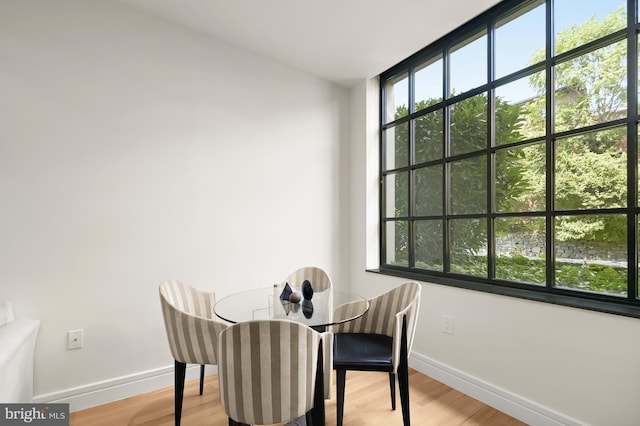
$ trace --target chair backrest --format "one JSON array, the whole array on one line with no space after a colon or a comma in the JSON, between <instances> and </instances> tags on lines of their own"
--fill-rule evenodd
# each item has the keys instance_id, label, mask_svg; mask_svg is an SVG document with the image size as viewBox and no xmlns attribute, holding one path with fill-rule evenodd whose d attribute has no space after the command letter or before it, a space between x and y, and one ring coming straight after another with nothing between
<instances>
[{"instance_id":1,"label":"chair backrest","mask_svg":"<svg viewBox=\"0 0 640 426\"><path fill-rule=\"evenodd\" d=\"M316 387L320 343L323 338L320 334L304 324L285 320L257 320L233 324L223 331L220 336L219 357L220 363L218 371L221 399L226 414L237 422L249 424L262 424L285 423L302 416L314 407L314 391Z\"/></svg>"},{"instance_id":2,"label":"chair backrest","mask_svg":"<svg viewBox=\"0 0 640 426\"><path fill-rule=\"evenodd\" d=\"M409 282L400 285L380 295L369 300L369 310L361 317L355 320L335 325L332 330L335 333L367 333L384 335L396 338L401 330L402 324L402 316L406 314L407 338L407 348L410 353L415 332L420 303L421 286L416 282ZM349 307L345 305L344 308L338 307L333 317L339 317L341 310Z\"/></svg>"},{"instance_id":3,"label":"chair backrest","mask_svg":"<svg viewBox=\"0 0 640 426\"><path fill-rule=\"evenodd\" d=\"M291 273L281 284L282 287L287 281L292 288L300 289L304 280L309 280L314 291L327 289L332 287L331 281L327 273L323 269L316 267L302 267Z\"/></svg>"},{"instance_id":4,"label":"chair backrest","mask_svg":"<svg viewBox=\"0 0 640 426\"><path fill-rule=\"evenodd\" d=\"M213 306L216 296L212 293L202 292L179 281L169 280L159 284L159 291L163 318L171 352L175 360L185 363L204 364L217 364L217 335L227 326L224 322L213 320Z\"/></svg>"}]
</instances>

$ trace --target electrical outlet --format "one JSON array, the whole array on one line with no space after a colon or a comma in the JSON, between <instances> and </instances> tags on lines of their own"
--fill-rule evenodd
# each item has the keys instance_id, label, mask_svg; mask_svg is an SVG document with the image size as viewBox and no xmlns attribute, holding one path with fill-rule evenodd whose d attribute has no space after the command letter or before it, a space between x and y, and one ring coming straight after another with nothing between
<instances>
[{"instance_id":1,"label":"electrical outlet","mask_svg":"<svg viewBox=\"0 0 640 426\"><path fill-rule=\"evenodd\" d=\"M77 329L75 330L69 330L67 334L67 348L71 350L72 349L79 349L83 347L83 329Z\"/></svg>"},{"instance_id":2,"label":"electrical outlet","mask_svg":"<svg viewBox=\"0 0 640 426\"><path fill-rule=\"evenodd\" d=\"M454 333L454 321L452 316L444 315L442 317L442 331L443 333L453 335Z\"/></svg>"}]
</instances>

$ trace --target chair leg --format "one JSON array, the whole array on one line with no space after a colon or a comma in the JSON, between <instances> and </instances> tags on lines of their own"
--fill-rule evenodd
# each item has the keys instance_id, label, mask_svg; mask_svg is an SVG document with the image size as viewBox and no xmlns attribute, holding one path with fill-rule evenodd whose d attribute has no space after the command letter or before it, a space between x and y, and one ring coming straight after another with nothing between
<instances>
[{"instance_id":1,"label":"chair leg","mask_svg":"<svg viewBox=\"0 0 640 426\"><path fill-rule=\"evenodd\" d=\"M408 371L408 355L407 342L406 319L406 315L403 319L400 353L400 358L397 370L400 394L404 426L410 426L409 394Z\"/></svg>"},{"instance_id":2,"label":"chair leg","mask_svg":"<svg viewBox=\"0 0 640 426\"><path fill-rule=\"evenodd\" d=\"M409 394L408 373L408 369L406 361L400 361L398 369L398 379L400 394L401 403L403 418L403 424L406 426L410 426L409 401Z\"/></svg>"},{"instance_id":3,"label":"chair leg","mask_svg":"<svg viewBox=\"0 0 640 426\"><path fill-rule=\"evenodd\" d=\"M396 392L395 379L395 375L392 371L391 373L390 371L389 376L390 392L391 396L391 400L392 410L396 410Z\"/></svg>"},{"instance_id":4,"label":"chair leg","mask_svg":"<svg viewBox=\"0 0 640 426\"><path fill-rule=\"evenodd\" d=\"M175 359L174 372L174 394L175 404L174 408L175 426L180 426L181 422L181 415L183 398L184 390L184 386L186 370L186 363L182 363L176 360Z\"/></svg>"},{"instance_id":5,"label":"chair leg","mask_svg":"<svg viewBox=\"0 0 640 426\"><path fill-rule=\"evenodd\" d=\"M202 395L203 395L204 378L205 370L205 365L201 365L200 372L200 381L199 394Z\"/></svg>"},{"instance_id":6,"label":"chair leg","mask_svg":"<svg viewBox=\"0 0 640 426\"><path fill-rule=\"evenodd\" d=\"M336 370L336 380L337 398L336 402L337 416L337 426L342 426L343 422L344 404L345 389L346 375L346 370Z\"/></svg>"},{"instance_id":7,"label":"chair leg","mask_svg":"<svg viewBox=\"0 0 640 426\"><path fill-rule=\"evenodd\" d=\"M325 415L325 403L324 399L325 395L324 388L324 358L323 343L321 340L318 350L317 368L315 380L314 397L314 405L310 412L311 415L307 417L307 426L313 425L314 426L324 426L326 422Z\"/></svg>"},{"instance_id":8,"label":"chair leg","mask_svg":"<svg viewBox=\"0 0 640 426\"><path fill-rule=\"evenodd\" d=\"M228 425L231 426L250 426L244 423L237 422L229 417L228 421Z\"/></svg>"}]
</instances>

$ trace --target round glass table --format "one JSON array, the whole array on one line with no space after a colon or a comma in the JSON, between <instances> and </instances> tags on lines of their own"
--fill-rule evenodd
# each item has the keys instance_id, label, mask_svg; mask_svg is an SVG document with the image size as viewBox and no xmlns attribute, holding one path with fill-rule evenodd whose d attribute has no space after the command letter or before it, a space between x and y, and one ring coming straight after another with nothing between
<instances>
[{"instance_id":1,"label":"round glass table","mask_svg":"<svg viewBox=\"0 0 640 426\"><path fill-rule=\"evenodd\" d=\"M261 319L285 319L299 322L321 331L328 326L353 320L363 315L369 308L368 300L362 296L348 291L338 291L332 288L314 291L310 300L302 300L296 303L281 299L282 287L270 287L238 292L222 298L216 302L213 309L216 316L231 323ZM337 307L348 303L352 304L347 316L336 322L333 321L333 312Z\"/></svg>"}]
</instances>

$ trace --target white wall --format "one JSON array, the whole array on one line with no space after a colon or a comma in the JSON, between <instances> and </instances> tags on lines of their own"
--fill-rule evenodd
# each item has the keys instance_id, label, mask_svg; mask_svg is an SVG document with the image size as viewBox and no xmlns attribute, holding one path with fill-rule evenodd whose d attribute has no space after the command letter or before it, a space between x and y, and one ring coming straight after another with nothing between
<instances>
[{"instance_id":1,"label":"white wall","mask_svg":"<svg viewBox=\"0 0 640 426\"><path fill-rule=\"evenodd\" d=\"M338 286L346 258L342 236L346 203L340 203L343 153L348 97L346 90L282 65L232 47L110 1L56 0L1 0L0 13L0 299L13 302L17 317L42 319L35 364L35 395L38 400L62 399L170 371L172 363L162 323L157 287L161 280L174 278L217 293L219 297L239 289L264 286L280 280L296 267L313 264L326 268ZM84 349L66 351L66 331L77 328L85 329Z\"/></svg>"},{"instance_id":2,"label":"white wall","mask_svg":"<svg viewBox=\"0 0 640 426\"><path fill-rule=\"evenodd\" d=\"M170 371L171 360L163 332L157 294L158 281L174 277L222 295L240 288L261 286L280 279L297 265L314 264L328 269L337 285L346 282L365 295L375 295L404 280L363 272L376 264L377 204L377 85L366 80L348 93L313 77L107 1L2 0L0 8L0 299L13 301L18 317L42 319L36 354L35 393L43 400L77 395ZM531 422L620 425L636 425L640 416L640 320L521 300L425 283L412 365ZM74 351L64 349L67 329L84 328L85 348ZM441 315L454 316L454 336L441 334Z\"/></svg>"},{"instance_id":3,"label":"white wall","mask_svg":"<svg viewBox=\"0 0 640 426\"><path fill-rule=\"evenodd\" d=\"M608 426L632 426L640 423L640 320L432 284L424 283L420 316L413 349L412 366L520 418L530 424L584 424ZM369 296L381 293L405 280L364 272L367 267L377 267L377 159L378 139L376 131L377 82L364 81L350 91L352 126L350 145L350 189L352 193L350 208L351 268L349 279L353 289ZM442 334L442 314L454 317L454 335Z\"/></svg>"}]
</instances>

